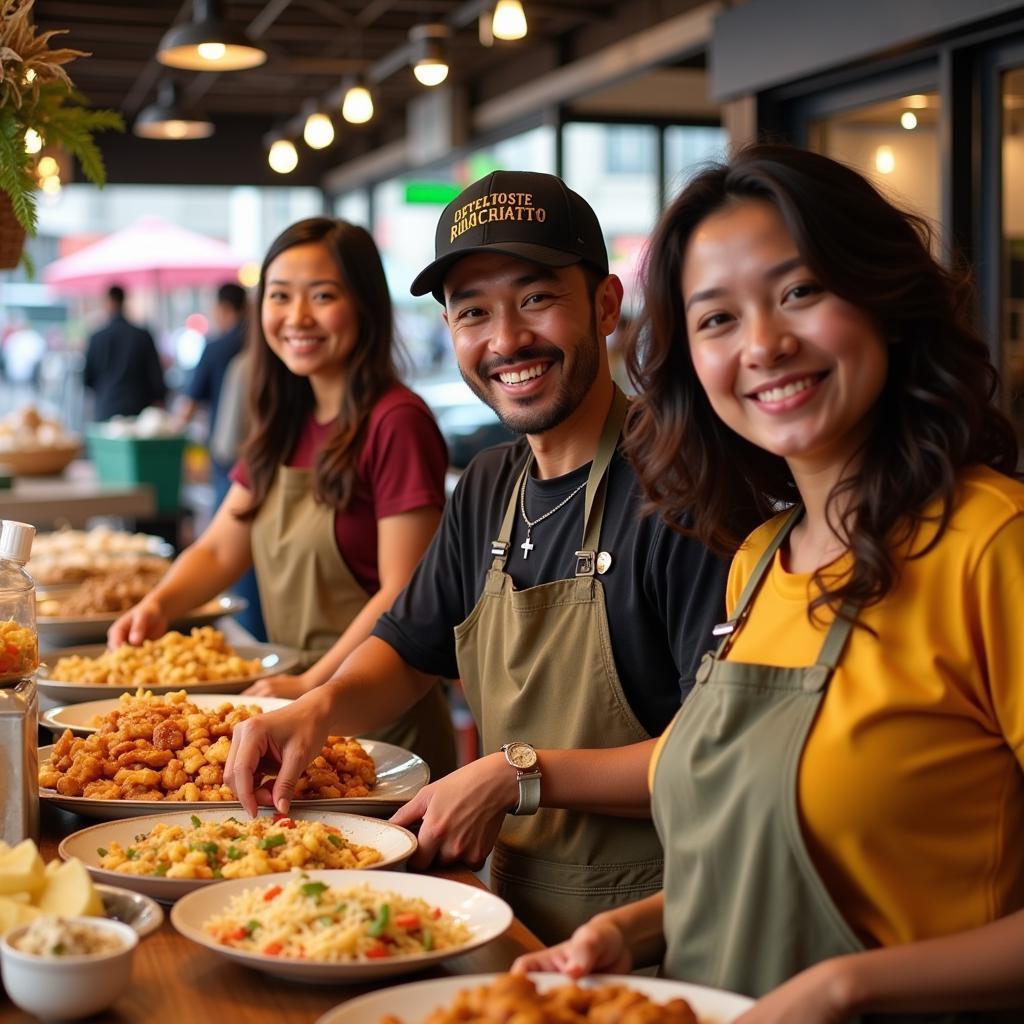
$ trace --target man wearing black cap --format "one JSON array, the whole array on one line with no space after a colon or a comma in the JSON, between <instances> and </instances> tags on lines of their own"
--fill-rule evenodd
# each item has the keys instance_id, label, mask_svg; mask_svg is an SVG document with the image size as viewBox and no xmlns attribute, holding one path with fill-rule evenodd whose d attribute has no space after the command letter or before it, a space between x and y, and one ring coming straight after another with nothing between
<instances>
[{"instance_id":1,"label":"man wearing black cap","mask_svg":"<svg viewBox=\"0 0 1024 1024\"><path fill-rule=\"evenodd\" d=\"M264 758L282 761L274 791L255 794L286 809L294 779L328 731L359 733L393 717L424 693L435 676L460 677L480 732L483 757L425 788L392 819L407 825L420 819L418 862L461 860L478 865L492 849L491 882L540 938L556 942L597 912L659 890L662 852L650 822L645 770L655 741L682 702L723 608L725 566L698 544L639 512L642 498L633 471L617 446L628 403L611 381L604 341L618 322L623 287L609 270L601 229L589 204L552 175L496 171L463 192L441 215L435 241L436 259L413 281L413 294L431 293L443 303L461 372L469 385L522 439L478 454L463 475L429 550L401 596L330 682L285 710L246 723L237 731L225 777L252 811L254 774Z\"/></svg>"}]
</instances>

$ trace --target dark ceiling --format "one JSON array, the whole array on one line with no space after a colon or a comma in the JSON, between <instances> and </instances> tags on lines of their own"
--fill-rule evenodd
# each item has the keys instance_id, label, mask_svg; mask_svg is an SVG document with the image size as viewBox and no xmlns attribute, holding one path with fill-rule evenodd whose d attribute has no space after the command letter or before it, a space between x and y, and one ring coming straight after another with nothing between
<instances>
[{"instance_id":1,"label":"dark ceiling","mask_svg":"<svg viewBox=\"0 0 1024 1024\"><path fill-rule=\"evenodd\" d=\"M470 101L476 103L621 37L626 24L656 23L658 18L693 6L693 2L614 2L610 0L561 0L545 3L523 0L530 28L525 40L482 46L477 24L485 0L229 0L224 4L226 20L245 30L269 52L268 62L255 69L222 73L170 71L155 61L157 45L169 26L191 18L192 0L36 0L35 13L40 29L69 28L61 43L91 52L70 66L71 75L92 106L119 109L129 124L140 110L155 99L158 81L169 75L178 83L182 105L210 117L217 131L209 140L175 142L108 136L100 138L111 181L167 181L215 183L312 184L326 172L405 133L406 105L425 90L414 78L403 54L411 27L428 21L445 22L453 32L450 40L451 84L465 89ZM290 121L296 124L305 101L336 93L344 76L359 72L376 78L374 120L367 126L347 126L334 109L337 139L330 149L315 153L300 143L300 169L284 179L266 168L264 134Z\"/></svg>"}]
</instances>

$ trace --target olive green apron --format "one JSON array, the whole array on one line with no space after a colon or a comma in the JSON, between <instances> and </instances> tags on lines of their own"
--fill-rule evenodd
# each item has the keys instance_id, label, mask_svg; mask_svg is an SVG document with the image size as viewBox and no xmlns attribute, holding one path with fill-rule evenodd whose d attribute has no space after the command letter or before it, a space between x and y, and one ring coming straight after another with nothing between
<instances>
[{"instance_id":1,"label":"olive green apron","mask_svg":"<svg viewBox=\"0 0 1024 1024\"><path fill-rule=\"evenodd\" d=\"M331 647L369 600L338 550L334 527L335 509L314 500L310 470L285 466L280 467L274 482L252 525L252 554L269 641L305 651L304 667L311 665ZM392 725L366 735L414 751L427 762L435 779L453 770L456 764L453 729L446 699L440 683Z\"/></svg>"},{"instance_id":2,"label":"olive green apron","mask_svg":"<svg viewBox=\"0 0 1024 1024\"><path fill-rule=\"evenodd\" d=\"M793 669L725 660L776 553L803 511L795 508L757 564L741 596L728 633L714 653L705 654L693 691L671 725L654 772L653 799L654 819L666 851L664 924L667 946L663 972L673 978L759 996L816 962L865 949L833 902L812 861L803 838L797 802L798 773L804 745L851 631L856 608L845 604L827 632L815 665ZM1021 1018L989 1011L978 1015L959 1013L868 1015L858 1020L943 1023Z\"/></svg>"},{"instance_id":3,"label":"olive green apron","mask_svg":"<svg viewBox=\"0 0 1024 1024\"><path fill-rule=\"evenodd\" d=\"M605 501L607 474L629 403L617 389L587 482L581 551L576 553L576 576L517 591L505 568L520 487L533 461L530 457L511 492L483 592L469 617L455 629L457 657L467 699L478 726L483 753L492 753L507 741L525 740L540 748L608 748L636 743L650 738L625 699L613 659L602 584L594 574ZM545 942L559 941L597 912L644 897L661 889L662 850L650 821L541 807L534 816L507 817L491 860L491 886L514 906L517 915Z\"/></svg>"}]
</instances>

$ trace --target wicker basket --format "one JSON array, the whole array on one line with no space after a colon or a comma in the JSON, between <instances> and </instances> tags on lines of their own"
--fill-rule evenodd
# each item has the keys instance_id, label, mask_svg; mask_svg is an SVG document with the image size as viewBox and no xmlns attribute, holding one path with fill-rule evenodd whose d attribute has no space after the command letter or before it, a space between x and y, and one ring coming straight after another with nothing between
<instances>
[{"instance_id":1,"label":"wicker basket","mask_svg":"<svg viewBox=\"0 0 1024 1024\"><path fill-rule=\"evenodd\" d=\"M26 232L16 218L9 198L6 193L0 190L0 269L14 269L20 262Z\"/></svg>"}]
</instances>

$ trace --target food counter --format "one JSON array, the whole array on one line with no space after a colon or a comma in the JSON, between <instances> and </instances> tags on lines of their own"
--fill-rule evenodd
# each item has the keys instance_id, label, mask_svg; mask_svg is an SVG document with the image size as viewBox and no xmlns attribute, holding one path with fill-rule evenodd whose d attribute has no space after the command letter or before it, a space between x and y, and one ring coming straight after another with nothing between
<instances>
[{"instance_id":1,"label":"food counter","mask_svg":"<svg viewBox=\"0 0 1024 1024\"><path fill-rule=\"evenodd\" d=\"M157 506L153 487L147 484L102 484L97 481L92 464L84 460L77 460L62 475L49 477L15 477L11 490L0 490L0 518L32 523L42 529L61 522L80 527L93 517L110 516L149 519L156 514Z\"/></svg>"},{"instance_id":2,"label":"food counter","mask_svg":"<svg viewBox=\"0 0 1024 1024\"><path fill-rule=\"evenodd\" d=\"M133 977L129 992L97 1018L117 1024L184 1024L188 1022L244 1020L248 1024L311 1024L339 1002L382 986L378 984L318 985L291 982L274 978L214 956L177 933L167 918L158 930L140 943L135 955ZM446 961L441 968L389 979L391 984L445 975L485 973L506 970L518 955L541 948L539 940L517 920L503 936L480 948ZM56 857L59 840L93 822L51 807L42 807L40 848L45 861ZM36 1019L12 1005L6 996L0 994L0 1024L25 1024ZM465 868L431 872L435 876L484 887L474 874Z\"/></svg>"}]
</instances>

